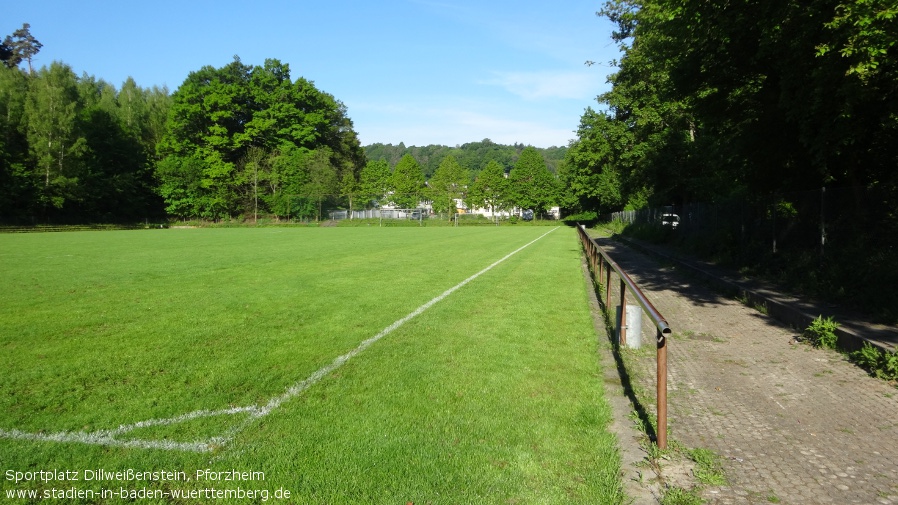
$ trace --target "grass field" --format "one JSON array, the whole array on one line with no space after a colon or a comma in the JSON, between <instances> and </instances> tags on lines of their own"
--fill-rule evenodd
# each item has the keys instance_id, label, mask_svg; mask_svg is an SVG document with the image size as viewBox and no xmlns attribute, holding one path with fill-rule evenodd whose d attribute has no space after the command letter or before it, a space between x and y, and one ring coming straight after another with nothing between
<instances>
[{"instance_id":1,"label":"grass field","mask_svg":"<svg viewBox=\"0 0 898 505\"><path fill-rule=\"evenodd\" d=\"M108 489L156 495L138 503L201 503L209 489L228 490L236 503L275 501L278 489L285 503L620 503L619 459L613 437L605 430L609 419L596 357L597 342L588 307L574 230L540 227L460 228L200 229L0 235L0 471L0 502L11 492L77 490L84 496L66 503L118 503L120 495L103 498L87 494ZM97 470L183 472L184 480L162 480L159 475L84 480ZM200 470L259 472L265 480L227 482L196 476ZM77 472L78 482L33 472L42 470ZM191 498L172 497L179 492L194 492Z\"/></svg>"}]
</instances>

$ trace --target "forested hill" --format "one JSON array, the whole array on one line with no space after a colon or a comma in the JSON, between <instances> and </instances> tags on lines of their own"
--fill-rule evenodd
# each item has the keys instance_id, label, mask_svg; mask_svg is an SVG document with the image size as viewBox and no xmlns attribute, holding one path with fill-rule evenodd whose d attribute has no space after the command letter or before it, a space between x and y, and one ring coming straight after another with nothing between
<instances>
[{"instance_id":1,"label":"forested hill","mask_svg":"<svg viewBox=\"0 0 898 505\"><path fill-rule=\"evenodd\" d=\"M460 165L475 175L481 171L488 162L495 161L505 168L506 174L510 171L526 146L522 144L507 145L497 144L488 139L467 143L459 146L451 147L443 145L407 146L401 142L397 145L377 143L363 146L367 159L373 161L384 160L393 168L405 154L411 154L422 167L425 177L429 179L446 156L451 154ZM550 172L556 173L567 152L567 147L536 148L542 155Z\"/></svg>"}]
</instances>

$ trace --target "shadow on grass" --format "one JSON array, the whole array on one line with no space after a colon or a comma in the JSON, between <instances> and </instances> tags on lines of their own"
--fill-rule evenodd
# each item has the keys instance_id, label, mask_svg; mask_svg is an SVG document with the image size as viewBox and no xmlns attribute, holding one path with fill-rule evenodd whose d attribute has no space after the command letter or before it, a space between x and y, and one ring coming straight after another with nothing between
<instances>
[{"instance_id":1,"label":"shadow on grass","mask_svg":"<svg viewBox=\"0 0 898 505\"><path fill-rule=\"evenodd\" d=\"M611 314L603 299L605 290L602 284L595 281L595 277L587 265L584 258L584 274L592 287L591 297L596 306L600 309L605 327L606 335L611 346L617 372L623 392L630 402L637 417L642 429L652 442L657 442L656 424L641 401L634 386L630 373L627 369L620 347L615 338L615 319Z\"/></svg>"}]
</instances>

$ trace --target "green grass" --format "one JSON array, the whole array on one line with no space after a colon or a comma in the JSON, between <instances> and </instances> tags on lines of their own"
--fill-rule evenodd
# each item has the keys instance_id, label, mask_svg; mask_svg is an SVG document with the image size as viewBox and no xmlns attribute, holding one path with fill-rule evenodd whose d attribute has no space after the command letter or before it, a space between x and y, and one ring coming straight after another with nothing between
<instances>
[{"instance_id":1,"label":"green grass","mask_svg":"<svg viewBox=\"0 0 898 505\"><path fill-rule=\"evenodd\" d=\"M139 421L172 417L197 410L262 405L434 297L549 230L543 227L204 229L4 235L0 241L0 371L0 430L47 433L107 430ZM70 469L195 471L202 468L262 471L265 482L109 482L100 484L158 489L230 488L288 490L297 503L621 503L620 464L613 437L605 430L610 417L595 356L597 345L579 265L579 250L573 230L561 227L419 315L269 415L246 424L248 415L209 417L172 425L140 428L120 438L191 441L243 429L211 454L0 438L0 458L4 470ZM28 481L17 485L3 480L0 490L68 488L77 483Z\"/></svg>"}]
</instances>

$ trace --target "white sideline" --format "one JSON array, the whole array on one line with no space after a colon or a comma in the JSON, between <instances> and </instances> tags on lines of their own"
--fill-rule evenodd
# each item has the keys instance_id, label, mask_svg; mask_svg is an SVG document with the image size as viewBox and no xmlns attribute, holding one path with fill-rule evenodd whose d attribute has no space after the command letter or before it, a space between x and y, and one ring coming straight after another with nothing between
<instances>
[{"instance_id":1,"label":"white sideline","mask_svg":"<svg viewBox=\"0 0 898 505\"><path fill-rule=\"evenodd\" d=\"M422 305L409 314L393 323L374 336L363 341L352 350L336 358L329 364L319 369L305 379L289 387L286 392L269 400L263 407L255 405L217 410L197 410L170 418L146 420L127 425L120 425L117 429L86 432L29 433L18 430L8 430L0 429L0 438L50 442L72 442L96 445L150 449L177 450L191 452L209 452L224 445L255 420L266 416L287 401L300 394L373 344L444 299L454 292L557 229L555 227L528 243L520 247ZM237 414L247 414L245 421L228 430L221 436L195 442L178 442L166 440L128 439L122 441L116 437L140 428L170 425L201 418Z\"/></svg>"}]
</instances>

